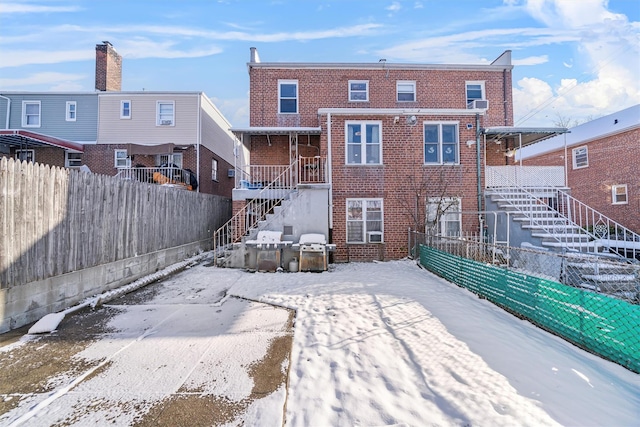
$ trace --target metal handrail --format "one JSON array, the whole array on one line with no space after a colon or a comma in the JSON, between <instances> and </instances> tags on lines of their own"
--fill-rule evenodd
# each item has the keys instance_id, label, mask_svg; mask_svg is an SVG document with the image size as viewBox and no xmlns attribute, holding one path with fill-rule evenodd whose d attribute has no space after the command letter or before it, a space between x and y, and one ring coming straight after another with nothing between
<instances>
[{"instance_id":1,"label":"metal handrail","mask_svg":"<svg viewBox=\"0 0 640 427\"><path fill-rule=\"evenodd\" d=\"M294 189L281 186L280 183L292 176L291 171L295 169L298 165L297 159L288 168L284 170L271 182L266 186L261 188L257 196L246 204L228 221L213 233L213 241L214 263L216 266L221 251L226 249L234 243L238 242L246 235L248 231L256 227L259 222L265 219L267 214L273 212L274 207L281 204L289 195Z\"/></svg>"},{"instance_id":2,"label":"metal handrail","mask_svg":"<svg viewBox=\"0 0 640 427\"><path fill-rule=\"evenodd\" d=\"M185 169L174 167L133 167L120 169L115 176L121 179L163 185L172 185L194 191L197 184L197 178L194 173Z\"/></svg>"}]
</instances>

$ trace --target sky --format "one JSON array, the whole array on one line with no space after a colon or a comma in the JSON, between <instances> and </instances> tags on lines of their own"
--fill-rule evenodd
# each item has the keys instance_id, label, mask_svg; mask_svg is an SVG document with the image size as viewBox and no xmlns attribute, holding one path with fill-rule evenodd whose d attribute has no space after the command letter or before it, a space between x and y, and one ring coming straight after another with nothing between
<instances>
[{"instance_id":1,"label":"sky","mask_svg":"<svg viewBox=\"0 0 640 427\"><path fill-rule=\"evenodd\" d=\"M95 45L108 40L123 57L123 91L203 91L235 127L248 126L249 47L256 47L263 62L377 62L381 59L396 63L490 63L506 50L512 50L514 117L516 126L547 126L582 123L640 103L640 1L633 0L187 0L0 0L0 91L94 91Z\"/></svg>"},{"instance_id":2,"label":"sky","mask_svg":"<svg viewBox=\"0 0 640 427\"><path fill-rule=\"evenodd\" d=\"M208 267L212 254L204 253L190 268L167 277L147 293L152 297L126 304L105 298L103 308L116 313L106 326L111 331L77 355L75 359L101 362L86 371L62 373L48 382L57 385L52 392L10 396L21 399L16 408L0 416L0 424L46 426L72 419L83 425L102 425L106 419L114 425L128 425L153 405L184 389L241 403L253 388L246 368L264 354L270 340L281 335L289 313L277 307L296 309L291 357L281 368L289 373L288 386L252 402L246 411L228 425L275 425L298 426L523 426L635 426L640 418L640 376L583 350L418 267L414 261L336 264L322 273L253 273L242 270ZM0 350L2 357L12 357L11 351L39 337L29 336ZM35 346L46 346L46 339Z\"/></svg>"}]
</instances>

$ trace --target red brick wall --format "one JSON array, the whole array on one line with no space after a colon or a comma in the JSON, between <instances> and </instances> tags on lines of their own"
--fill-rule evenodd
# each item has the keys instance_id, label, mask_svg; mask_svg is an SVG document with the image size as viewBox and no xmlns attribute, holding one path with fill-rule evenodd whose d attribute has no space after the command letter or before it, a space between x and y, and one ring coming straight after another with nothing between
<instances>
[{"instance_id":1,"label":"red brick wall","mask_svg":"<svg viewBox=\"0 0 640 427\"><path fill-rule=\"evenodd\" d=\"M50 166L65 167L65 153L64 149L52 147L39 147L37 148L33 148L34 152L34 159L36 163L48 165ZM14 158L15 160L15 154L16 150L12 149L7 157Z\"/></svg>"},{"instance_id":2,"label":"red brick wall","mask_svg":"<svg viewBox=\"0 0 640 427\"><path fill-rule=\"evenodd\" d=\"M579 144L567 148L567 167L568 185L571 189L571 195L589 206L637 233L640 233L640 173L638 169L640 162L640 129L636 129L583 144ZM564 146L555 151L543 154L534 158L524 159L523 166L564 166ZM588 167L573 170L573 149L584 145L588 146ZM612 205L612 198L611 185L627 184L628 204L620 205Z\"/></svg>"},{"instance_id":3,"label":"red brick wall","mask_svg":"<svg viewBox=\"0 0 640 427\"><path fill-rule=\"evenodd\" d=\"M467 146L466 141L476 139L476 124L474 116L430 116L417 114L418 126L408 126L403 116L396 125L393 115L350 116L333 114L331 127L333 190L333 218L332 241L338 246L333 258L335 262L397 259L407 256L407 230L414 225L407 211L408 200L416 200L415 191L411 191L407 182L434 181L427 193L419 196L424 205L429 196L461 197L463 210L477 211L476 145ZM511 71L411 70L364 70L251 68L250 73L250 126L321 126L323 130L320 140L320 155L326 156L328 152L327 115L318 116L318 108L391 108L466 109L465 81L485 81L485 96L489 101L489 111L481 119L481 127L512 125ZM384 244L346 244L346 198L383 198L384 211ZM345 166L345 124L346 120L382 120L382 165ZM459 121L460 165L424 166L423 129L421 123L425 121ZM289 164L288 138L271 136L271 147L267 144L266 136L252 138L251 153L251 164ZM299 114L278 114L278 80L297 80L299 93ZM369 102L348 102L348 80L369 80ZM396 101L396 80L416 80L416 101L408 103ZM506 164L504 153L495 144L486 151L490 164ZM475 220L463 220L463 230L476 232L478 224ZM481 143L482 154L484 167L484 148Z\"/></svg>"}]
</instances>

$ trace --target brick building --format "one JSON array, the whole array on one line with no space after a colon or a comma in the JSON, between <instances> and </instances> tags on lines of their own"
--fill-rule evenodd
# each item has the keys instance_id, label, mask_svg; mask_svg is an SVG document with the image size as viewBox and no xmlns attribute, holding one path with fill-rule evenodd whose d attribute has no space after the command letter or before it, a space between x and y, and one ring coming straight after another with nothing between
<instances>
[{"instance_id":1,"label":"brick building","mask_svg":"<svg viewBox=\"0 0 640 427\"><path fill-rule=\"evenodd\" d=\"M640 175L637 168L640 163L640 104L574 127L564 136L558 136L523 148L519 156L524 166L562 166L566 171L567 183L571 190L571 195L608 217L639 234L640 234Z\"/></svg>"},{"instance_id":2,"label":"brick building","mask_svg":"<svg viewBox=\"0 0 640 427\"><path fill-rule=\"evenodd\" d=\"M489 165L506 165L505 152L510 147L493 143L487 150L481 129L491 127L510 128L513 122L511 56L508 50L490 64L393 64L382 60L376 63L277 63L260 61L256 49L252 48L248 67L250 83L250 128L233 128L247 152L247 163L236 169L237 186L234 192L234 210L242 214L247 202L256 196L255 188L265 188L269 183L254 177L269 167L293 168L298 191L316 188L327 193L327 204L312 209L315 216L321 209L326 220L305 224L305 218L294 211L285 214L299 219L281 222L284 235L295 241L302 232L321 232L336 246L334 257L335 262L399 259L407 255L407 230L433 226L446 235L479 230L478 218L460 216L461 211L479 211L483 210L484 166ZM306 176L310 168L321 175ZM439 208L445 212L430 219ZM513 145L513 138L504 138Z\"/></svg>"}]
</instances>

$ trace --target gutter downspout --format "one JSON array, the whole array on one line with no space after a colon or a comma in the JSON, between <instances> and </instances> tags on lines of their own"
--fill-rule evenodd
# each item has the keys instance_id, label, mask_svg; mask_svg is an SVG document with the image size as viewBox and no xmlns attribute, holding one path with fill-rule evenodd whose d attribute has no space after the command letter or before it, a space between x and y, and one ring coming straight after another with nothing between
<instances>
[{"instance_id":1,"label":"gutter downspout","mask_svg":"<svg viewBox=\"0 0 640 427\"><path fill-rule=\"evenodd\" d=\"M10 115L11 99L7 97L0 95L0 98L6 99L7 101L7 105L6 120L5 129L9 130L10 119Z\"/></svg>"},{"instance_id":2,"label":"gutter downspout","mask_svg":"<svg viewBox=\"0 0 640 427\"><path fill-rule=\"evenodd\" d=\"M201 94L198 94L198 100L197 104L198 108L197 125L198 130L197 133L196 156L196 175L198 179L198 185L196 191L199 194L201 186L202 182L202 179L200 175L200 156L201 134L201 113L202 115L201 106Z\"/></svg>"},{"instance_id":3,"label":"gutter downspout","mask_svg":"<svg viewBox=\"0 0 640 427\"><path fill-rule=\"evenodd\" d=\"M482 212L482 196L481 173L481 162L480 141L481 143L480 117L479 113L476 113L476 156L477 178L477 200L478 212ZM480 234L481 236L483 232L482 225L482 221L480 217Z\"/></svg>"},{"instance_id":4,"label":"gutter downspout","mask_svg":"<svg viewBox=\"0 0 640 427\"><path fill-rule=\"evenodd\" d=\"M331 136L331 113L327 113L327 163L328 161L327 170L327 175L329 186L329 229L332 230L333 228L333 211L332 180L332 159Z\"/></svg>"}]
</instances>

